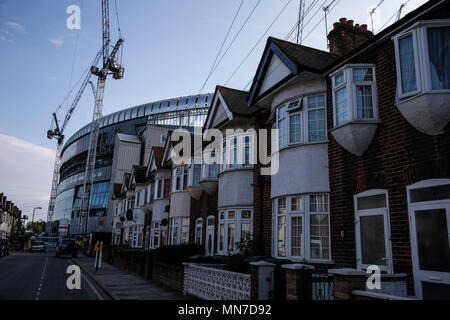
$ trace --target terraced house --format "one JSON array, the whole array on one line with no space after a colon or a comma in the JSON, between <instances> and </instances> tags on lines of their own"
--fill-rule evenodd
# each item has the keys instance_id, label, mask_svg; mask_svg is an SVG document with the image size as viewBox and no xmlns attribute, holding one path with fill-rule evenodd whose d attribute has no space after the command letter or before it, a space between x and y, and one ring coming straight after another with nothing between
<instances>
[{"instance_id":1,"label":"terraced house","mask_svg":"<svg viewBox=\"0 0 450 320\"><path fill-rule=\"evenodd\" d=\"M188 131L186 138L191 140L193 157L183 164L173 162L172 154L178 143L175 132L168 131L163 144L157 147L146 142L145 162L136 162L147 167L128 167L132 176L125 175L114 199L122 215L132 209L134 222L125 222L129 229L126 237L134 246L150 249L169 244L197 243L205 246L205 255L228 255L238 252L238 242L253 239L266 256L270 256L293 270L312 268L319 272L336 274L342 277L356 275L364 278L369 267L376 266L382 271L383 293L424 299L450 297L450 103L450 2L432 0L376 35L352 20L340 19L328 35L329 48L327 52L269 37L249 92L217 86L201 134L191 126L181 126ZM262 162L260 149L272 157L272 163ZM262 173L269 167L275 170L271 176ZM212 128L221 133L221 137L212 137ZM267 137L261 136L261 129L267 130ZM203 136L200 145L193 142ZM260 144L267 143L267 150Z\"/></svg>"}]
</instances>

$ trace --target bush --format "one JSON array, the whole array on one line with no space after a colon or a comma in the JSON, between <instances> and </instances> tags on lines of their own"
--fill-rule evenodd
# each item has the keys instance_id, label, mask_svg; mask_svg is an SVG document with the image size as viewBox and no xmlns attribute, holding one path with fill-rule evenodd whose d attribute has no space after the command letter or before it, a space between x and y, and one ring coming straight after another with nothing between
<instances>
[{"instance_id":1,"label":"bush","mask_svg":"<svg viewBox=\"0 0 450 320\"><path fill-rule=\"evenodd\" d=\"M248 240L237 243L238 254L230 255L226 257L226 270L236 272L249 274L251 273L250 264L251 261L255 261L254 257L262 255L260 244L253 240Z\"/></svg>"},{"instance_id":2,"label":"bush","mask_svg":"<svg viewBox=\"0 0 450 320\"><path fill-rule=\"evenodd\" d=\"M183 262L187 262L191 256L200 255L204 254L204 247L200 245L194 244L185 244L183 245L167 246L163 246L157 249L153 250L153 254L158 257L158 261L166 264L175 265L181 266Z\"/></svg>"}]
</instances>

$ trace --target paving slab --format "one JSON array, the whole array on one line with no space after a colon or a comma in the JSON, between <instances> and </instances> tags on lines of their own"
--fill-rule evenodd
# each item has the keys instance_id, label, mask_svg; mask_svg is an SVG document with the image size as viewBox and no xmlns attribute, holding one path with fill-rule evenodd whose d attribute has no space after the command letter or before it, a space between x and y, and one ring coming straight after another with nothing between
<instances>
[{"instance_id":1,"label":"paving slab","mask_svg":"<svg viewBox=\"0 0 450 320\"><path fill-rule=\"evenodd\" d=\"M146 280L136 275L121 269L103 261L101 268L95 272L94 259L86 256L79 256L79 258L73 260L87 274L114 300L184 300L189 299L176 291L162 286Z\"/></svg>"}]
</instances>

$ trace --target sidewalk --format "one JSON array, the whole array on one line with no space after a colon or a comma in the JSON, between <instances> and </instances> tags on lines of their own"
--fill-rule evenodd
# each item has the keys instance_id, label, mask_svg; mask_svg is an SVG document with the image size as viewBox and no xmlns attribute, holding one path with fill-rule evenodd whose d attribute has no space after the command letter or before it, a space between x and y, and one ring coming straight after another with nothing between
<instances>
[{"instance_id":1,"label":"sidewalk","mask_svg":"<svg viewBox=\"0 0 450 320\"><path fill-rule=\"evenodd\" d=\"M165 288L151 282L145 280L138 276L118 268L103 261L100 269L96 273L94 265L94 258L90 258L86 256L82 255L73 261L86 273L114 300L184 300L189 299L177 292L168 288Z\"/></svg>"}]
</instances>

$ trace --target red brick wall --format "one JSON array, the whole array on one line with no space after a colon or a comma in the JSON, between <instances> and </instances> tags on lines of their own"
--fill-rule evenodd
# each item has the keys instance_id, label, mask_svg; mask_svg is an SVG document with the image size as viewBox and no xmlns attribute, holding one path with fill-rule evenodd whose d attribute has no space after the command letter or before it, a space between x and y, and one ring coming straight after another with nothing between
<instances>
[{"instance_id":1,"label":"red brick wall","mask_svg":"<svg viewBox=\"0 0 450 320\"><path fill-rule=\"evenodd\" d=\"M218 219L218 214L217 210L218 198L217 191L212 196L203 191L201 197L197 200L191 198L190 217L190 230L189 241L193 243L195 242L195 229L196 221L199 217L203 218L202 243L204 245L206 245L206 225L208 216L215 216L215 229L214 248L214 252L216 252L217 243Z\"/></svg>"},{"instance_id":2,"label":"red brick wall","mask_svg":"<svg viewBox=\"0 0 450 320\"><path fill-rule=\"evenodd\" d=\"M253 184L254 186L254 220L253 231L254 239L261 245L264 254L271 255L272 245L272 212L271 189L271 176L260 176L260 164L255 165ZM268 148L270 153L271 139L270 131L273 126L270 125L261 127L268 130ZM265 119L258 119L258 123L266 123Z\"/></svg>"},{"instance_id":3,"label":"red brick wall","mask_svg":"<svg viewBox=\"0 0 450 320\"><path fill-rule=\"evenodd\" d=\"M369 148L363 156L357 157L348 152L339 145L329 133L329 157L330 169L332 258L339 267L356 267L354 210L353 195L372 189L387 189L389 198L390 223L394 273L408 273L408 294L413 294L412 266L411 255L406 187L421 180L450 177L450 125L442 135L432 137L419 132L406 121L396 107L396 76L395 59L393 42L388 40L367 55L350 63L364 62L376 64L376 70L380 123ZM327 116L329 125L333 123L332 93L329 88L327 96L328 104ZM345 238L341 239L340 230L345 230ZM328 88L332 87L329 79Z\"/></svg>"}]
</instances>

